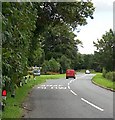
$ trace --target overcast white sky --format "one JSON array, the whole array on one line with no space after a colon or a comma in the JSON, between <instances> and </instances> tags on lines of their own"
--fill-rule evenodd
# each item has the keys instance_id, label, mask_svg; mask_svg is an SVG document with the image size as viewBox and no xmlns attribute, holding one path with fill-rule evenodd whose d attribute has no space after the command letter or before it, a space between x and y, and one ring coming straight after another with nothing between
<instances>
[{"instance_id":1,"label":"overcast white sky","mask_svg":"<svg viewBox=\"0 0 115 120\"><path fill-rule=\"evenodd\" d=\"M93 17L94 15L94 19L93 20L89 19L88 20L88 24L80 28L81 29L79 33L77 33L78 38L82 41L84 48L79 47L79 52L83 54L89 54L94 53L95 48L96 49L93 45L93 41L95 41L95 42L102 37L103 33L104 35L107 30L108 32L110 28L113 29L113 1L115 1L115 0L92 0L92 3L93 1L95 8L96 6L95 11Z\"/></svg>"}]
</instances>

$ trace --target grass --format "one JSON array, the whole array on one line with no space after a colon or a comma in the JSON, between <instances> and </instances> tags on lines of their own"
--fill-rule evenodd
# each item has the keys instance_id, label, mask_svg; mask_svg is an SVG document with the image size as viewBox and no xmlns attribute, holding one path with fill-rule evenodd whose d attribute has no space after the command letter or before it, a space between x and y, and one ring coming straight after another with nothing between
<instances>
[{"instance_id":1,"label":"grass","mask_svg":"<svg viewBox=\"0 0 115 120\"><path fill-rule=\"evenodd\" d=\"M111 82L113 81L107 79L102 76L102 73L97 73L96 76L94 76L92 80L96 83L104 87L105 87L115 90L115 84L114 86L115 82Z\"/></svg>"},{"instance_id":2,"label":"grass","mask_svg":"<svg viewBox=\"0 0 115 120\"><path fill-rule=\"evenodd\" d=\"M43 79L43 78L48 79L53 79L64 78L65 76L65 74L60 74L56 75L43 75L39 76Z\"/></svg>"},{"instance_id":3,"label":"grass","mask_svg":"<svg viewBox=\"0 0 115 120\"><path fill-rule=\"evenodd\" d=\"M23 108L21 106L23 102L26 98L29 92L33 87L34 86L38 84L40 84L46 81L46 79L56 79L65 77L65 74L61 74L57 75L43 75L36 77L36 80L33 80L33 78L30 79L27 84L23 84L25 85L16 89L16 93L15 98L10 97L10 95L8 92L6 103L5 109L3 113L2 112L2 117L3 119L8 118L21 118L21 117L23 113Z\"/></svg>"}]
</instances>

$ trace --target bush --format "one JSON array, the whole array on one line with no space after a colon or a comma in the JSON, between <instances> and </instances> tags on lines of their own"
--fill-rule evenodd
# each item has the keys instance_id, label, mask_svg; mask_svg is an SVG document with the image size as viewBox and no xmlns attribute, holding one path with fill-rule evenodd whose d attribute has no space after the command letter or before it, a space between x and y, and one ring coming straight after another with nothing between
<instances>
[{"instance_id":1,"label":"bush","mask_svg":"<svg viewBox=\"0 0 115 120\"><path fill-rule=\"evenodd\" d=\"M107 73L106 73L105 77L110 80L114 82L115 80L115 72L109 72Z\"/></svg>"},{"instance_id":2,"label":"bush","mask_svg":"<svg viewBox=\"0 0 115 120\"><path fill-rule=\"evenodd\" d=\"M49 61L45 61L42 66L42 71L43 73L47 73L48 71L53 72L59 72L60 66L60 64L53 58L52 57Z\"/></svg>"},{"instance_id":3,"label":"bush","mask_svg":"<svg viewBox=\"0 0 115 120\"><path fill-rule=\"evenodd\" d=\"M53 58L52 57L49 61L50 71L53 72L58 72L60 68L60 64Z\"/></svg>"},{"instance_id":4,"label":"bush","mask_svg":"<svg viewBox=\"0 0 115 120\"><path fill-rule=\"evenodd\" d=\"M47 70L48 72L50 67L49 65L49 61L46 61L46 59L42 65L42 72L46 74Z\"/></svg>"},{"instance_id":5,"label":"bush","mask_svg":"<svg viewBox=\"0 0 115 120\"><path fill-rule=\"evenodd\" d=\"M71 61L72 60L68 59L64 54L60 59L59 61L62 68L62 70L63 72L61 73L65 73L67 69L72 68L70 67L71 65Z\"/></svg>"},{"instance_id":6,"label":"bush","mask_svg":"<svg viewBox=\"0 0 115 120\"><path fill-rule=\"evenodd\" d=\"M105 68L103 68L102 73L104 74L102 74L105 79L105 77L107 72Z\"/></svg>"},{"instance_id":7,"label":"bush","mask_svg":"<svg viewBox=\"0 0 115 120\"><path fill-rule=\"evenodd\" d=\"M3 76L2 79L3 77L2 84L2 89L7 89L5 90L10 91L11 87L11 79L7 76Z\"/></svg>"}]
</instances>

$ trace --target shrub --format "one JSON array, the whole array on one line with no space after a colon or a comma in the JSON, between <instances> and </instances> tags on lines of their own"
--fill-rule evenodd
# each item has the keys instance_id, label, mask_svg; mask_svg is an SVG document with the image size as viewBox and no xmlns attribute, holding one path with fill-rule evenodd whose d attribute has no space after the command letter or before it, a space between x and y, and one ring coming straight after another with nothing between
<instances>
[{"instance_id":1,"label":"shrub","mask_svg":"<svg viewBox=\"0 0 115 120\"><path fill-rule=\"evenodd\" d=\"M62 74L64 72L65 73L67 69L72 68L70 67L71 65L71 61L72 60L68 59L64 54L60 59L59 61L62 68L62 72L63 70Z\"/></svg>"},{"instance_id":2,"label":"shrub","mask_svg":"<svg viewBox=\"0 0 115 120\"><path fill-rule=\"evenodd\" d=\"M115 81L115 72L109 72L107 73L106 73L105 77L110 80L113 81Z\"/></svg>"},{"instance_id":3,"label":"shrub","mask_svg":"<svg viewBox=\"0 0 115 120\"><path fill-rule=\"evenodd\" d=\"M42 72L46 74L48 71L53 72L58 72L60 68L60 64L53 58L52 57L49 61L45 61L42 66Z\"/></svg>"},{"instance_id":4,"label":"shrub","mask_svg":"<svg viewBox=\"0 0 115 120\"><path fill-rule=\"evenodd\" d=\"M60 64L53 58L52 57L49 61L50 71L54 72L58 72L60 68Z\"/></svg>"},{"instance_id":5,"label":"shrub","mask_svg":"<svg viewBox=\"0 0 115 120\"><path fill-rule=\"evenodd\" d=\"M11 88L11 85L10 87L11 83L11 79L7 76L3 76L2 79L3 77L2 84L2 89L6 89L8 92Z\"/></svg>"},{"instance_id":6,"label":"shrub","mask_svg":"<svg viewBox=\"0 0 115 120\"><path fill-rule=\"evenodd\" d=\"M105 77L107 72L105 68L103 68L102 73L104 74L102 74L105 79Z\"/></svg>"},{"instance_id":7,"label":"shrub","mask_svg":"<svg viewBox=\"0 0 115 120\"><path fill-rule=\"evenodd\" d=\"M49 62L45 60L42 66L42 72L46 74L47 71L49 71L49 66L50 68L49 63Z\"/></svg>"}]
</instances>

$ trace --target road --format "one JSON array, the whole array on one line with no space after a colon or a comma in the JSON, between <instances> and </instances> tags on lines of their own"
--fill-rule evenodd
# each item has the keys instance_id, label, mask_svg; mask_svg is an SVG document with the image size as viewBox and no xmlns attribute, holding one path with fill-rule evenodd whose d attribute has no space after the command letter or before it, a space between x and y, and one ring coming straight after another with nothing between
<instances>
[{"instance_id":1,"label":"road","mask_svg":"<svg viewBox=\"0 0 115 120\"><path fill-rule=\"evenodd\" d=\"M92 84L91 80L94 75L95 74L87 74L79 73L76 75L76 79L71 78L67 79L63 78L63 79L52 80L48 80L46 83L39 85L35 86L32 91L25 104L28 109L30 109L30 111L26 112L24 118L113 118L113 92L107 90L99 87L93 84Z\"/></svg>"}]
</instances>

